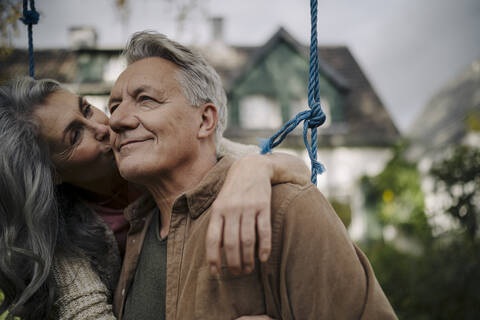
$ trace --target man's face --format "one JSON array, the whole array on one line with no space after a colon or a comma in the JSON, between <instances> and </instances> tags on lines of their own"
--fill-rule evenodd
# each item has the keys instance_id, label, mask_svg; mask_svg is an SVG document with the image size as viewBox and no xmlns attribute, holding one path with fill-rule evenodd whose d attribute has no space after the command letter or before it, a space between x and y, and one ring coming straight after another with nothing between
<instances>
[{"instance_id":1,"label":"man's face","mask_svg":"<svg viewBox=\"0 0 480 320\"><path fill-rule=\"evenodd\" d=\"M192 106L184 95L181 87L177 80L179 67L171 62L161 58L155 57L140 60L132 64L122 73L112 89L109 105L111 115L110 122L111 129L110 140L121 175L127 180L142 184L148 184L155 176L168 174L179 167L187 165L194 158L198 151L198 142L197 135L202 119L200 108Z\"/></svg>"}]
</instances>

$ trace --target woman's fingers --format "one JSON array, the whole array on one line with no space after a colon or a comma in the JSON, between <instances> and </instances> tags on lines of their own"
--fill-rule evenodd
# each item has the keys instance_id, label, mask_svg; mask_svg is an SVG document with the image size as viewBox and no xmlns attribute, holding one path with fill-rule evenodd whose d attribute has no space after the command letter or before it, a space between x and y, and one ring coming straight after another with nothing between
<instances>
[{"instance_id":1,"label":"woman's fingers","mask_svg":"<svg viewBox=\"0 0 480 320\"><path fill-rule=\"evenodd\" d=\"M255 239L256 239L255 230L255 223L256 221L255 212L252 212L241 215L241 235L240 239L241 245L242 263L243 267L242 269L244 273L249 273L253 271L254 267Z\"/></svg>"},{"instance_id":2,"label":"woman's fingers","mask_svg":"<svg viewBox=\"0 0 480 320\"><path fill-rule=\"evenodd\" d=\"M270 202L268 202L268 205L261 210L257 216L257 226L259 242L259 255L260 261L265 262L267 261L270 255L271 251L271 213Z\"/></svg>"},{"instance_id":3,"label":"woman's fingers","mask_svg":"<svg viewBox=\"0 0 480 320\"><path fill-rule=\"evenodd\" d=\"M227 265L234 274L251 272L255 266L255 253L256 243L258 243L258 253L261 261L267 261L271 248L271 233L270 214L271 192L271 164L266 157L259 155L251 155L236 161L230 169L223 186L212 206L211 219L206 238L207 261L213 270L219 271L222 261L221 245L223 244L223 251Z\"/></svg>"},{"instance_id":4,"label":"woman's fingers","mask_svg":"<svg viewBox=\"0 0 480 320\"><path fill-rule=\"evenodd\" d=\"M230 270L233 274L240 274L242 270L242 264L240 250L240 216L236 215L230 215L227 217L225 217L225 229L223 235L223 240L225 255L228 266Z\"/></svg>"},{"instance_id":5,"label":"woman's fingers","mask_svg":"<svg viewBox=\"0 0 480 320\"><path fill-rule=\"evenodd\" d=\"M206 254L207 262L210 267L210 273L214 274L219 272L221 267L221 254L220 249L222 245L223 232L224 224L223 216L213 211L211 217L209 225L207 232L206 241Z\"/></svg>"}]
</instances>

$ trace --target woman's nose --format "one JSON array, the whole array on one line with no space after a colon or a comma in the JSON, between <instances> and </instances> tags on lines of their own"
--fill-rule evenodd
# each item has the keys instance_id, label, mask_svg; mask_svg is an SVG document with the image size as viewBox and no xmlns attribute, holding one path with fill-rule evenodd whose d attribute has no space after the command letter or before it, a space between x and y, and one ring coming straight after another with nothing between
<instances>
[{"instance_id":1,"label":"woman's nose","mask_svg":"<svg viewBox=\"0 0 480 320\"><path fill-rule=\"evenodd\" d=\"M109 126L106 124L94 122L93 124L92 122L92 128L94 131L94 135L96 140L100 141L109 140Z\"/></svg>"}]
</instances>

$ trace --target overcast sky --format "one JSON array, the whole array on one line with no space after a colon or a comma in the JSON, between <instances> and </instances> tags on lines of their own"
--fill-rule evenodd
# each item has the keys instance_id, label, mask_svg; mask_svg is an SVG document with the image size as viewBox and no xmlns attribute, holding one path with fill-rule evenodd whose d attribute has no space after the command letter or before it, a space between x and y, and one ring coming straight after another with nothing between
<instances>
[{"instance_id":1,"label":"overcast sky","mask_svg":"<svg viewBox=\"0 0 480 320\"><path fill-rule=\"evenodd\" d=\"M480 0L319 0L318 17L319 44L343 44L349 47L389 111L400 130L405 132L430 97L480 55ZM68 28L72 26L87 25L95 27L98 33L100 47L121 47L132 32L147 29L155 29L180 41L200 44L209 41L209 26L205 19L209 16L223 16L225 20L225 41L230 44L257 45L263 44L280 26L284 26L292 35L305 44L309 43L310 29L309 0L197 0L197 9L188 15L182 28L176 21L179 5L193 0L129 0L127 17L114 6L115 0L36 0L36 7L41 14L40 23L34 27L34 39L36 48L51 48L68 47ZM21 24L19 37L13 40L16 47L26 47L26 28Z\"/></svg>"}]
</instances>

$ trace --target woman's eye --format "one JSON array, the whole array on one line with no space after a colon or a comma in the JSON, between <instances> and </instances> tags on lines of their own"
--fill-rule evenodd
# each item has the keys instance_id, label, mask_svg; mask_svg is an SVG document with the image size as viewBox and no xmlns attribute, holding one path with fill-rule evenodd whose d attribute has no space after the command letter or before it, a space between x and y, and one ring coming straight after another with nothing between
<instances>
[{"instance_id":1,"label":"woman's eye","mask_svg":"<svg viewBox=\"0 0 480 320\"><path fill-rule=\"evenodd\" d=\"M87 104L84 108L84 109L83 113L86 118L87 116L87 118L91 116L93 112L91 105Z\"/></svg>"},{"instance_id":2,"label":"woman's eye","mask_svg":"<svg viewBox=\"0 0 480 320\"><path fill-rule=\"evenodd\" d=\"M81 129L74 129L71 134L70 137L70 145L72 146L76 144L77 144L80 139L81 133Z\"/></svg>"}]
</instances>

